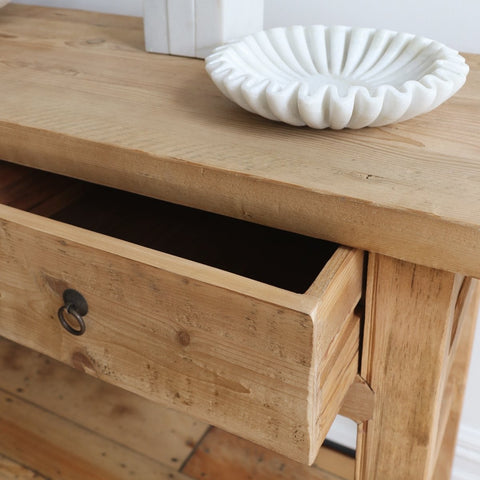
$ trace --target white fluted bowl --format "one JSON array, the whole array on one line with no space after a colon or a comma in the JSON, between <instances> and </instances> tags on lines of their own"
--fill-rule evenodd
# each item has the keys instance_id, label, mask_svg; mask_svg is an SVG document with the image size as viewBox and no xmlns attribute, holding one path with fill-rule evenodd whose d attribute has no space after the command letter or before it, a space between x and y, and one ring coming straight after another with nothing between
<instances>
[{"instance_id":1,"label":"white fluted bowl","mask_svg":"<svg viewBox=\"0 0 480 480\"><path fill-rule=\"evenodd\" d=\"M381 126L406 120L435 108L459 90L464 83L469 69L464 59L455 51L435 41L414 35L384 30L338 26L331 27L317 26L278 28L260 32L217 48L206 60L206 68L211 78L224 95L245 109L270 119L298 126L306 125L319 129L330 127L334 129L351 128L357 129L367 126Z\"/></svg>"}]
</instances>

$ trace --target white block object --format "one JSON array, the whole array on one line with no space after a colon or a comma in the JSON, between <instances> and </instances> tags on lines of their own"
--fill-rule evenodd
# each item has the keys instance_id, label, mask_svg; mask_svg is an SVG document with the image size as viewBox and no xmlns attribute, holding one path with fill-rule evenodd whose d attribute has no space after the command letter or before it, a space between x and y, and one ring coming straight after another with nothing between
<instances>
[{"instance_id":1,"label":"white block object","mask_svg":"<svg viewBox=\"0 0 480 480\"><path fill-rule=\"evenodd\" d=\"M144 0L144 22L146 50L152 52L188 56L195 56L203 58L211 52L217 46L240 37L262 30L263 24L264 0Z\"/></svg>"},{"instance_id":2,"label":"white block object","mask_svg":"<svg viewBox=\"0 0 480 480\"><path fill-rule=\"evenodd\" d=\"M145 45L147 51L159 53L169 53L168 29L167 10L167 0L144 0L144 23Z\"/></svg>"},{"instance_id":3,"label":"white block object","mask_svg":"<svg viewBox=\"0 0 480 480\"><path fill-rule=\"evenodd\" d=\"M195 0L167 0L168 35L169 43L169 53L174 55L189 56L191 57L195 56Z\"/></svg>"},{"instance_id":4,"label":"white block object","mask_svg":"<svg viewBox=\"0 0 480 480\"><path fill-rule=\"evenodd\" d=\"M202 58L208 55L213 49L212 47L217 41L220 45L223 34L222 9L223 3L221 0L196 0L196 56Z\"/></svg>"}]
</instances>

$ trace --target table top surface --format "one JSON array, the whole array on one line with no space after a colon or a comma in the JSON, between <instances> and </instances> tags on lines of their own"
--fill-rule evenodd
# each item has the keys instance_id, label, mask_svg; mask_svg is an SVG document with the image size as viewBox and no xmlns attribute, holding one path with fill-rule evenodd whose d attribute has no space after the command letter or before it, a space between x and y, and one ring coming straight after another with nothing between
<instances>
[{"instance_id":1,"label":"table top surface","mask_svg":"<svg viewBox=\"0 0 480 480\"><path fill-rule=\"evenodd\" d=\"M353 246L421 264L480 277L480 65L480 56L466 55L471 70L465 87L454 97L434 111L400 124L379 128L337 131L293 127L269 121L242 110L221 95L208 77L200 60L145 53L142 20L137 18L11 4L0 11L0 158L135 192Z\"/></svg>"}]
</instances>

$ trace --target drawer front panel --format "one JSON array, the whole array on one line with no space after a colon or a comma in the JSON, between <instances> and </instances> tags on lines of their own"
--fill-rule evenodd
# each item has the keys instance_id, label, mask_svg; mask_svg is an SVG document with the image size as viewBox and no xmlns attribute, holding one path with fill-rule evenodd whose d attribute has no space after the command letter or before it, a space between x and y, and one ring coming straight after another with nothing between
<instances>
[{"instance_id":1,"label":"drawer front panel","mask_svg":"<svg viewBox=\"0 0 480 480\"><path fill-rule=\"evenodd\" d=\"M87 373L161 403L190 414L306 463L311 455L312 420L311 416L312 372L319 370L314 347L317 298L288 292L224 272L7 207L0 206L0 335L49 355ZM56 311L62 304L62 292L72 287L84 295L90 307L85 319L87 333L76 338L61 328ZM348 281L348 295L341 315L351 312L360 294L361 278ZM359 263L359 256L349 254L346 261ZM333 339L339 332L330 332Z\"/></svg>"}]
</instances>

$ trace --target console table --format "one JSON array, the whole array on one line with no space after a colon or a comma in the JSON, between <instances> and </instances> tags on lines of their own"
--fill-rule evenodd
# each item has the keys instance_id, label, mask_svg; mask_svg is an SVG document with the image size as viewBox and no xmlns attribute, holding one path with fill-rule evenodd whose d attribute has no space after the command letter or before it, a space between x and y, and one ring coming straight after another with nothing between
<instances>
[{"instance_id":1,"label":"console table","mask_svg":"<svg viewBox=\"0 0 480 480\"><path fill-rule=\"evenodd\" d=\"M201 60L145 54L141 19L66 10L11 5L0 11L0 314L0 335L72 366L88 374L215 425L303 463L312 464L335 416L339 412L358 422L356 480L449 479L479 299L480 244L480 56L466 55L472 71L462 92L435 111L399 125L355 131L317 131L274 123L245 112L224 98L208 79ZM62 306L72 314L65 292L74 289L84 296L90 309L81 315L86 333L77 335L74 317L62 328L56 314Z\"/></svg>"}]
</instances>

